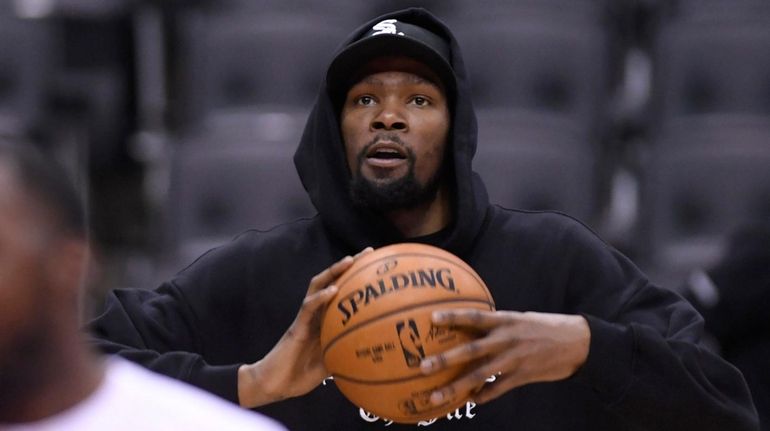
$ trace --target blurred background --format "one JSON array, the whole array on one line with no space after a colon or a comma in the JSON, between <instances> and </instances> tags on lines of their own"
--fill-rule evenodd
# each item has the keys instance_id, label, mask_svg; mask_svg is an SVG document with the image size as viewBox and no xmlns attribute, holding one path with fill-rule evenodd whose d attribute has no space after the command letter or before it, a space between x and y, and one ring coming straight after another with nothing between
<instances>
[{"instance_id":1,"label":"blurred background","mask_svg":"<svg viewBox=\"0 0 770 431\"><path fill-rule=\"evenodd\" d=\"M424 6L446 21L456 33L470 71L479 122L479 148L474 168L485 178L492 200L507 207L560 210L577 217L638 263L657 284L684 293L705 312L749 282L758 286L745 303L768 305L770 241L757 241L770 223L770 2L763 0L368 0L3 0L0 4L0 135L27 137L62 159L87 195L97 264L89 295L91 306L99 309L104 292L115 287L154 287L208 249L249 228L267 229L276 223L314 213L297 177L291 159L330 56L346 34L371 17L406 6ZM716 286L712 272L748 239L765 258L744 249L738 264L755 266Z\"/></svg>"}]
</instances>

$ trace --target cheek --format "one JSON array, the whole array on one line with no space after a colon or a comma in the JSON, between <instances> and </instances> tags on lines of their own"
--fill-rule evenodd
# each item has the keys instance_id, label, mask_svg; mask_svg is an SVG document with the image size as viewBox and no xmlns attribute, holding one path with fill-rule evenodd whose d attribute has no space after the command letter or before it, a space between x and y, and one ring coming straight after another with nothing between
<instances>
[{"instance_id":1,"label":"cheek","mask_svg":"<svg viewBox=\"0 0 770 431\"><path fill-rule=\"evenodd\" d=\"M443 151L441 146L436 146L417 155L417 159L415 165L415 176L421 184L425 184L437 175L437 173L440 169L443 162Z\"/></svg>"},{"instance_id":2,"label":"cheek","mask_svg":"<svg viewBox=\"0 0 770 431\"><path fill-rule=\"evenodd\" d=\"M439 118L434 121L426 125L426 135L423 141L429 143L426 148L423 154L426 168L430 168L432 170L436 170L443 162L448 136L448 128L443 118Z\"/></svg>"},{"instance_id":3,"label":"cheek","mask_svg":"<svg viewBox=\"0 0 770 431\"><path fill-rule=\"evenodd\" d=\"M359 123L354 116L343 113L341 124L341 133L346 156L347 165L350 170L354 172L358 153L360 150L361 132L355 125Z\"/></svg>"},{"instance_id":4,"label":"cheek","mask_svg":"<svg viewBox=\"0 0 770 431\"><path fill-rule=\"evenodd\" d=\"M33 293L38 287L38 273L34 265L27 265L23 262L13 262L3 261L1 269L3 284L0 288L0 328L18 328L35 311L36 305Z\"/></svg>"}]
</instances>

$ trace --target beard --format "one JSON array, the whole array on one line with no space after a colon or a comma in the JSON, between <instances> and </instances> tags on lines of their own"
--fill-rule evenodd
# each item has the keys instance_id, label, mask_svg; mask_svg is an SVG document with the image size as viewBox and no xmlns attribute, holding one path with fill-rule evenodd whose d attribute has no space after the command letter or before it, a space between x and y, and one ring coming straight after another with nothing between
<instances>
[{"instance_id":1,"label":"beard","mask_svg":"<svg viewBox=\"0 0 770 431\"><path fill-rule=\"evenodd\" d=\"M442 177L442 173L440 169L424 184L419 183L415 175L415 156L412 150L404 145L402 141L396 136L389 136L388 140L395 142L403 146L407 156L408 170L403 177L388 181L372 181L364 177L361 172L369 148L381 139L378 137L366 145L358 154L356 168L352 175L349 186L349 191L354 207L379 212L387 212L402 209L411 209L435 199L438 192Z\"/></svg>"}]
</instances>

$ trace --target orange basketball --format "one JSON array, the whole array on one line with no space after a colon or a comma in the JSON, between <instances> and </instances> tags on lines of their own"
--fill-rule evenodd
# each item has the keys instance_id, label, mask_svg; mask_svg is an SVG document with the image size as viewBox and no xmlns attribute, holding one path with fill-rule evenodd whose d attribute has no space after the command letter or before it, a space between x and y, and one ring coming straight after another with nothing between
<instances>
[{"instance_id":1,"label":"orange basketball","mask_svg":"<svg viewBox=\"0 0 770 431\"><path fill-rule=\"evenodd\" d=\"M447 350L472 339L472 335L457 328L434 326L430 320L433 310L455 308L477 308L483 310L494 310L494 302L483 281L473 269L455 255L438 248L422 244L402 243L378 249L358 259L336 282L339 291L326 310L322 323L321 338L324 362L341 392L353 403L371 413L397 422L412 423L441 416L463 405L470 394L459 393L439 406L430 405L429 398L432 391L452 381L464 371L463 366L456 366L428 376L422 374L419 367L422 358Z\"/></svg>"}]
</instances>

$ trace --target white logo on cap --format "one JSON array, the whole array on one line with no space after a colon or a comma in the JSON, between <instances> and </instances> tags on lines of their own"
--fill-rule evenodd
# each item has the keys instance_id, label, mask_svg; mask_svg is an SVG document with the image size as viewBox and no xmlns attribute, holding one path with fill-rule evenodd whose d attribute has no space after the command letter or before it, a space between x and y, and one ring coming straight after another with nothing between
<instances>
[{"instance_id":1,"label":"white logo on cap","mask_svg":"<svg viewBox=\"0 0 770 431\"><path fill-rule=\"evenodd\" d=\"M395 34L399 35L404 36L404 32L398 32L397 28L395 24L398 21L395 19L387 19L389 20L384 20L378 23L371 28L376 31L371 36L377 35L384 34Z\"/></svg>"}]
</instances>

